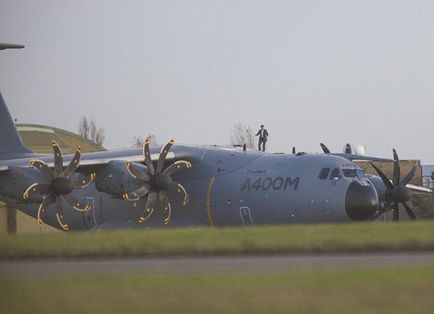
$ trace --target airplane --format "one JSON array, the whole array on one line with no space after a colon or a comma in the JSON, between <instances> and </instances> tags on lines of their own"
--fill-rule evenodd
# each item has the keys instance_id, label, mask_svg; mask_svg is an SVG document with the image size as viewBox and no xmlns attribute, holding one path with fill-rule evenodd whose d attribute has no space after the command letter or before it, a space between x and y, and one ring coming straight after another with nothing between
<instances>
[{"instance_id":1,"label":"airplane","mask_svg":"<svg viewBox=\"0 0 434 314\"><path fill-rule=\"evenodd\" d=\"M63 155L57 143L52 143L54 156L33 153L22 143L3 98L0 93L0 200L37 219L38 223L45 223L62 230L99 230L117 228L142 228L172 226L223 226L333 222L370 221L377 218L390 208L394 210L394 219L398 220L398 203L402 204L412 220L416 216L406 202L411 199L411 190L405 186L415 174L415 167L401 180L398 154L394 150L394 172L392 182L373 164L380 177L367 177L361 169L349 159L331 154L274 154L245 149L213 146L198 146L174 145L173 139L161 147L150 146L148 141L144 141L143 149L134 149L81 154L79 147L75 154Z\"/></svg>"},{"instance_id":2,"label":"airplane","mask_svg":"<svg viewBox=\"0 0 434 314\"><path fill-rule=\"evenodd\" d=\"M142 228L172 226L219 226L364 221L376 219L391 207L394 212L394 219L398 220L398 204L402 203L411 219L415 218L414 213L406 203L412 196L407 184L414 175L415 169L411 170L404 179L400 180L399 158L394 150L394 174L392 182L373 164L380 177L368 176L352 161L354 155L350 153L341 156L327 152L323 154L293 154L271 154L246 149L211 146L173 146L174 142L170 140L162 147L150 147L149 142L144 140L143 150L133 149L82 154L79 147L74 155L63 155L58 143L52 142L54 156L34 153L22 143L7 107L0 92L0 200L37 219L37 223L45 223L62 230L98 230L116 228ZM23 45L0 43L0 49L21 49ZM362 156L364 160L378 160L366 156Z\"/></svg>"}]
</instances>

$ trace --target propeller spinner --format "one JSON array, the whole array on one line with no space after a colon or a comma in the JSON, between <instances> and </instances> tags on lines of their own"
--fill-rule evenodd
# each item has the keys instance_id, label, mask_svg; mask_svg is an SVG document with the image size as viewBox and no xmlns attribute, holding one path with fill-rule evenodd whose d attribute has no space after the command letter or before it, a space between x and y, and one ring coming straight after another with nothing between
<instances>
[{"instance_id":1,"label":"propeller spinner","mask_svg":"<svg viewBox=\"0 0 434 314\"><path fill-rule=\"evenodd\" d=\"M411 198L412 194L410 189L405 186L411 181L416 171L416 166L413 167L405 177L404 179L400 180L400 167L399 158L397 153L395 149L393 149L394 164L393 171L393 175L392 182L388 179L386 175L374 164L370 162L371 165L376 171L382 180L386 187L386 201L392 205L393 215L393 220L399 220L399 202L403 205L407 213L411 220L417 219L413 211L406 203ZM377 217L385 212L387 210L382 210L377 216Z\"/></svg>"},{"instance_id":2,"label":"propeller spinner","mask_svg":"<svg viewBox=\"0 0 434 314\"><path fill-rule=\"evenodd\" d=\"M59 224L64 230L68 230L69 226L63 221L63 212L61 196L68 202L71 207L78 211L87 211L91 209L90 205L80 203L71 193L74 189L83 188L90 184L95 179L95 174L93 173L81 179L73 180L70 179L73 174L79 165L81 154L79 146L73 158L67 167L63 170L63 159L61 149L57 143L53 140L52 144L54 155L54 168L52 171L44 161L36 160L30 160L30 165L35 166L47 181L34 183L27 188L23 195L24 200L28 199L30 193L43 193L44 197L42 202L39 207L37 215L37 219L38 223L43 224L42 216L50 204L55 201L56 205L56 216Z\"/></svg>"},{"instance_id":3,"label":"propeller spinner","mask_svg":"<svg viewBox=\"0 0 434 314\"><path fill-rule=\"evenodd\" d=\"M137 168L129 161L126 162L126 167L131 176L144 183L137 190L123 194L123 198L130 201L136 201L147 195L147 200L143 216L139 217L139 222L143 223L151 216L155 208L155 204L158 199L163 209L164 214L163 219L164 224L168 224L170 219L172 207L167 195L167 191L172 187L176 189L178 193L182 193L184 197L184 205L188 204L188 195L185 189L182 185L177 183L172 180L171 175L183 169L187 169L192 167L191 163L183 160L177 161L165 169L163 169L167 154L174 142L172 138L161 149L158 162L155 169L150 156L149 140L145 139L143 146L143 155L146 168Z\"/></svg>"}]
</instances>

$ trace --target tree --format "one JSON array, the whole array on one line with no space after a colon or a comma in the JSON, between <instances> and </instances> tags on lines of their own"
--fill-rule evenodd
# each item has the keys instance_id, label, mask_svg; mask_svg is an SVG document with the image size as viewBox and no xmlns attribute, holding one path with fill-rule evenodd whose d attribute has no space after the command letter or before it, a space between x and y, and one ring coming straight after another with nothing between
<instances>
[{"instance_id":1,"label":"tree","mask_svg":"<svg viewBox=\"0 0 434 314\"><path fill-rule=\"evenodd\" d=\"M244 145L244 144L249 148L254 149L255 144L254 143L254 134L253 130L249 127L245 126L240 123L236 123L233 127L230 132L230 139L231 145Z\"/></svg>"},{"instance_id":2,"label":"tree","mask_svg":"<svg viewBox=\"0 0 434 314\"><path fill-rule=\"evenodd\" d=\"M85 116L81 116L79 123L79 129L78 131L81 136L87 139L89 138L89 125L86 117Z\"/></svg>"},{"instance_id":3,"label":"tree","mask_svg":"<svg viewBox=\"0 0 434 314\"><path fill-rule=\"evenodd\" d=\"M136 147L142 147L144 142L143 137L138 137L134 136L132 140L133 142L133 146ZM158 142L155 135L149 133L147 137L144 137L149 140L151 146L152 145L158 145Z\"/></svg>"},{"instance_id":4,"label":"tree","mask_svg":"<svg viewBox=\"0 0 434 314\"><path fill-rule=\"evenodd\" d=\"M105 138L105 133L103 128L102 127L98 128L96 122L93 118L89 119L84 116L83 115L80 119L79 124L79 131L78 129L79 135L80 135L86 139L91 141L97 144L98 145L102 146L103 143Z\"/></svg>"}]
</instances>

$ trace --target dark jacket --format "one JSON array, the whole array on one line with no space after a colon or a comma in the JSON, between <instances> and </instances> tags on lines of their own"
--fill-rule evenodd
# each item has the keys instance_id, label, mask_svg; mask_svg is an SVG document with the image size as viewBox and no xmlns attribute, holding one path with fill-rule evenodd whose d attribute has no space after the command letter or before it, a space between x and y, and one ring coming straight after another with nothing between
<instances>
[{"instance_id":1,"label":"dark jacket","mask_svg":"<svg viewBox=\"0 0 434 314\"><path fill-rule=\"evenodd\" d=\"M260 128L256 135L257 137L259 134L259 139L262 140L266 141L268 137L268 135L269 135L267 130L265 128L262 130ZM261 134L261 130L262 132L263 130L262 135Z\"/></svg>"}]
</instances>

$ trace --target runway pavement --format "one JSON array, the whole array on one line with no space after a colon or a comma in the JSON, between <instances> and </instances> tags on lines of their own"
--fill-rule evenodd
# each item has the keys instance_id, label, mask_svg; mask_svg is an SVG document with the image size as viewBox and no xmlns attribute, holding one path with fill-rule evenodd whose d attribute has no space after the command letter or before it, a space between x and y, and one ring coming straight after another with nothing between
<instances>
[{"instance_id":1,"label":"runway pavement","mask_svg":"<svg viewBox=\"0 0 434 314\"><path fill-rule=\"evenodd\" d=\"M346 268L357 267L378 267L401 266L434 266L434 252L404 252L402 253L383 253L332 255L315 255L237 256L177 257L149 258L124 258L62 259L28 260L6 260L0 261L0 277L15 275L51 275L85 273L113 273L128 272L151 273L185 273L247 271L282 271L294 269Z\"/></svg>"}]
</instances>

